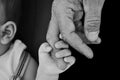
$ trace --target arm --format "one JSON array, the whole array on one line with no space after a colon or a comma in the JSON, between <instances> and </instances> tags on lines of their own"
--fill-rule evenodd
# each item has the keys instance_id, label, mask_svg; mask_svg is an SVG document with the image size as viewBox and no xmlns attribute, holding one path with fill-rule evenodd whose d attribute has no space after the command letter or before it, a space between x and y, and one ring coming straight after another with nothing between
<instances>
[{"instance_id":1,"label":"arm","mask_svg":"<svg viewBox=\"0 0 120 80\"><path fill-rule=\"evenodd\" d=\"M54 75L49 75L43 72L43 71L37 70L39 71L38 74L39 74L36 78L36 80L58 80L59 76L58 74ZM39 77L39 75L40 75L40 76Z\"/></svg>"},{"instance_id":2,"label":"arm","mask_svg":"<svg viewBox=\"0 0 120 80\"><path fill-rule=\"evenodd\" d=\"M38 65L35 60L34 60L31 56L30 61L27 68L23 77L23 80L35 80L37 71Z\"/></svg>"},{"instance_id":3,"label":"arm","mask_svg":"<svg viewBox=\"0 0 120 80\"><path fill-rule=\"evenodd\" d=\"M58 80L58 74L57 76L53 75L54 76L47 75L43 75L39 77L43 80Z\"/></svg>"},{"instance_id":4,"label":"arm","mask_svg":"<svg viewBox=\"0 0 120 80\"><path fill-rule=\"evenodd\" d=\"M23 80L58 80L59 77L59 75L57 74L56 75L52 75L50 74L48 75L48 74L44 73L44 71L41 70L45 70L40 68L39 70L38 65L35 60L31 56L30 61L23 77ZM38 74L39 74L38 76L36 76L38 71ZM41 75L39 76L39 75Z\"/></svg>"}]
</instances>

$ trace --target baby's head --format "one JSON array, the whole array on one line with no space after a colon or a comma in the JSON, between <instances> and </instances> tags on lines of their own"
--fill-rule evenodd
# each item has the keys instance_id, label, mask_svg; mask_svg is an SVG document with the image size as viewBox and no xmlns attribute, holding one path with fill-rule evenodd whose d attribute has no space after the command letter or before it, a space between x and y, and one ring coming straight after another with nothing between
<instances>
[{"instance_id":1,"label":"baby's head","mask_svg":"<svg viewBox=\"0 0 120 80\"><path fill-rule=\"evenodd\" d=\"M16 31L16 24L17 24L20 13L19 12L20 6L20 2L19 1L21 0L0 0L0 53L2 48L3 50L3 47L6 48L12 40L14 38Z\"/></svg>"}]
</instances>

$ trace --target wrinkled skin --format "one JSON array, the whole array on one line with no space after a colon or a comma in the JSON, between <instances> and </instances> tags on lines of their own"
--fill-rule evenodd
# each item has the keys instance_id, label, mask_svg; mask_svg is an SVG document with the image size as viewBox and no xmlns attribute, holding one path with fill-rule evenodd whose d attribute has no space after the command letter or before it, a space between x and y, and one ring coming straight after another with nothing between
<instances>
[{"instance_id":1,"label":"wrinkled skin","mask_svg":"<svg viewBox=\"0 0 120 80\"><path fill-rule=\"evenodd\" d=\"M101 41L102 40L98 37L100 28L101 14L102 8L105 0L54 0L52 6L51 20L50 21L48 31L46 37L46 38L50 45L54 48L52 54L54 55L51 55L55 58L54 54L59 50L54 47L55 42L59 41L60 38L66 42L75 49L82 54L89 58L91 58L93 57L93 53L91 49L86 45L89 44L99 44ZM63 63L62 62L61 60L57 60L55 61ZM60 35L61 37L58 36ZM83 22L82 20L83 18Z\"/></svg>"}]
</instances>

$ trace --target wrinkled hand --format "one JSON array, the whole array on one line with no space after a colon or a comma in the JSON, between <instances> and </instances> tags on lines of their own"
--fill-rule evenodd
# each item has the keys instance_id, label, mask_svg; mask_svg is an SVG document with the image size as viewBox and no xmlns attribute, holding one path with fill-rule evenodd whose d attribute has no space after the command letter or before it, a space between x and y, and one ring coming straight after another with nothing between
<instances>
[{"instance_id":1,"label":"wrinkled hand","mask_svg":"<svg viewBox=\"0 0 120 80\"><path fill-rule=\"evenodd\" d=\"M101 16L101 12L102 10L103 4L105 0L54 0L52 6L51 20L50 21L48 30L46 38L50 45L54 48L53 53L55 49L56 51L55 45L54 47L55 42L59 41L59 35L61 35L61 38L68 43L75 49L84 55L89 58L91 58L93 57L93 53L92 50L85 44L98 44L102 41L101 40L98 36L100 27ZM85 25L82 25L82 19L84 19L83 24ZM85 17L83 17L83 12L85 13ZM83 3L83 8L82 6ZM55 54L54 52L53 55Z\"/></svg>"},{"instance_id":2,"label":"wrinkled hand","mask_svg":"<svg viewBox=\"0 0 120 80\"><path fill-rule=\"evenodd\" d=\"M55 53L55 56L58 60L58 62L55 61L51 56L52 47L47 43L43 43L40 47L39 52L39 61L38 74L36 74L40 76L39 73L41 74L41 72L44 74L52 75L55 74L59 74L63 72L68 69L68 68L74 64L75 60L75 59L72 55L71 57L71 52L67 49L62 49L64 48L68 48L68 45L65 44L61 41L59 41L55 43L56 48L60 49L59 50L59 51ZM59 60L63 60L65 62L61 64L65 64L64 69L60 67L61 63L57 63L59 62Z\"/></svg>"}]
</instances>

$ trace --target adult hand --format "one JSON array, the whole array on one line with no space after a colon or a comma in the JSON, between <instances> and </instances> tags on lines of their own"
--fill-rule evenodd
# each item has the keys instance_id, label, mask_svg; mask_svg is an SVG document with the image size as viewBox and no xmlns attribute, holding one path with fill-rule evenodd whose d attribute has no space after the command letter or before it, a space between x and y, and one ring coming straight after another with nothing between
<instances>
[{"instance_id":1,"label":"adult hand","mask_svg":"<svg viewBox=\"0 0 120 80\"><path fill-rule=\"evenodd\" d=\"M48 30L46 38L49 43L54 49L54 51L56 50L55 45L54 47L55 42L59 41L60 37L58 36L61 35L61 39L62 39L69 44L75 49L79 52L86 56L86 57L91 58L93 57L93 53L92 50L85 44L99 44L101 41L102 40L98 37L99 33L101 17L101 12L103 5L103 4L105 0L54 0L52 6L51 20L50 21ZM82 19L84 18L84 25L82 25ZM85 16L86 17L83 17L83 12Z\"/></svg>"}]
</instances>

